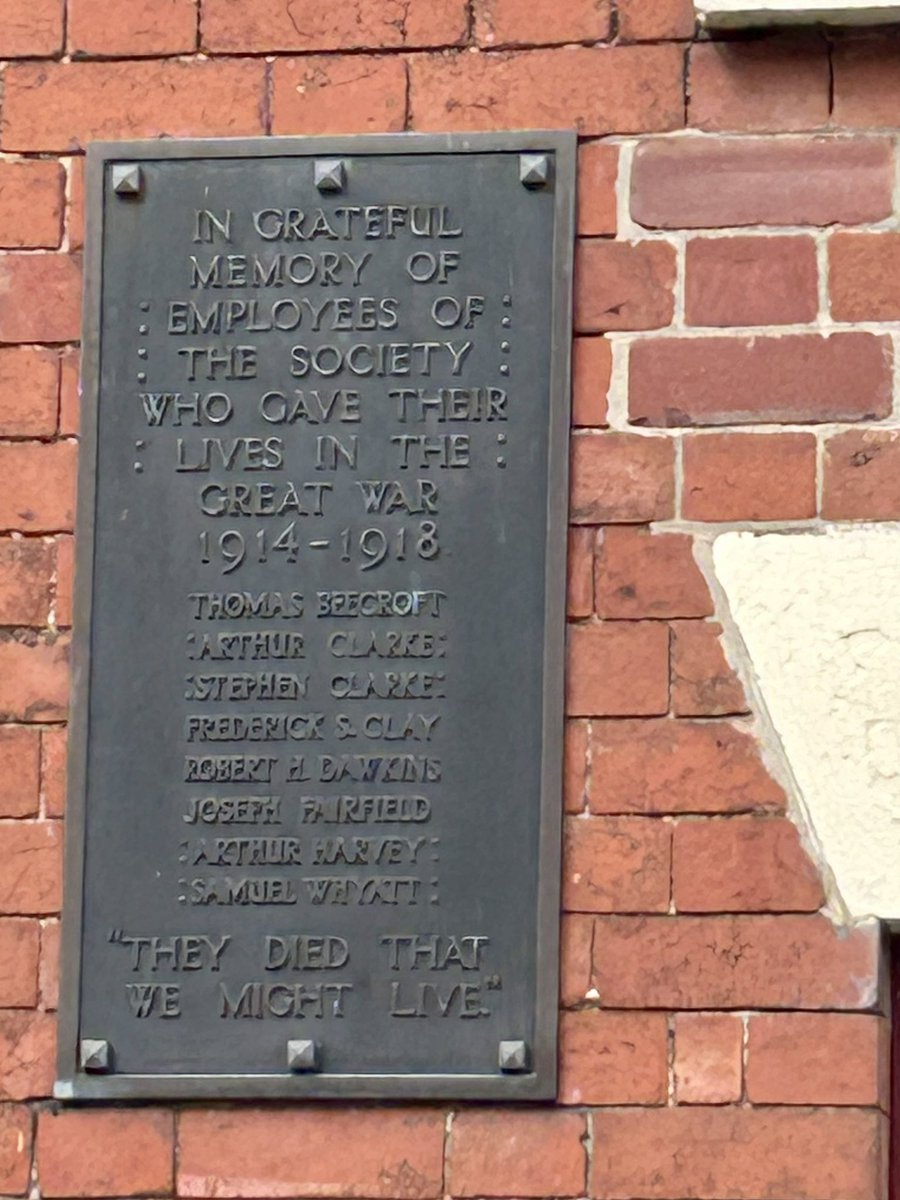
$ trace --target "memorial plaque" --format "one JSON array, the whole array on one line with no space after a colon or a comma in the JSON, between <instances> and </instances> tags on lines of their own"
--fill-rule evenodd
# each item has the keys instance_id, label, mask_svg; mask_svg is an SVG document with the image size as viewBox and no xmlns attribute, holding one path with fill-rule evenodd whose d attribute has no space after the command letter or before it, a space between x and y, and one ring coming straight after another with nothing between
<instances>
[{"instance_id":1,"label":"memorial plaque","mask_svg":"<svg viewBox=\"0 0 900 1200\"><path fill-rule=\"evenodd\" d=\"M541 134L122 143L92 146L88 159L88 268L60 1070L58 1098L386 1096L533 1099L555 1094L567 438L574 136Z\"/></svg>"}]
</instances>

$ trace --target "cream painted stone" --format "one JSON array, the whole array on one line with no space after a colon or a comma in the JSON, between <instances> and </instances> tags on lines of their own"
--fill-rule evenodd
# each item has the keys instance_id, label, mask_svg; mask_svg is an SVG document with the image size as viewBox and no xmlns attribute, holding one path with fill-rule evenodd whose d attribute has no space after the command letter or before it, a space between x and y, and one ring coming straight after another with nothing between
<instances>
[{"instance_id":1,"label":"cream painted stone","mask_svg":"<svg viewBox=\"0 0 900 1200\"><path fill-rule=\"evenodd\" d=\"M777 24L823 23L837 25L867 25L892 22L900 20L900 4L895 0L696 0L695 8L701 23L716 28L756 27Z\"/></svg>"},{"instance_id":2,"label":"cream painted stone","mask_svg":"<svg viewBox=\"0 0 900 1200\"><path fill-rule=\"evenodd\" d=\"M752 685L765 705L819 846L851 917L900 918L900 524L886 524L786 533L727 532L716 539L713 546L714 570L747 653Z\"/></svg>"}]
</instances>

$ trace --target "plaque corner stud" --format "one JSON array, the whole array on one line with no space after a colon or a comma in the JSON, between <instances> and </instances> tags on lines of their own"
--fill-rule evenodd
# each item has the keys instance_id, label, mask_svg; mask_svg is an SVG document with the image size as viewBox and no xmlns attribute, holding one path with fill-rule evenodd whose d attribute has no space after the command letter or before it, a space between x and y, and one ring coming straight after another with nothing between
<instances>
[{"instance_id":1,"label":"plaque corner stud","mask_svg":"<svg viewBox=\"0 0 900 1200\"><path fill-rule=\"evenodd\" d=\"M519 159L519 175L520 181L527 189L534 190L542 188L549 183L551 171L550 156L544 153L522 153Z\"/></svg>"},{"instance_id":2,"label":"plaque corner stud","mask_svg":"<svg viewBox=\"0 0 900 1200\"><path fill-rule=\"evenodd\" d=\"M85 1038L80 1041L79 1050L79 1059L81 1067L86 1072L96 1074L105 1074L113 1071L113 1048L108 1040L102 1039Z\"/></svg>"},{"instance_id":3,"label":"plaque corner stud","mask_svg":"<svg viewBox=\"0 0 900 1200\"><path fill-rule=\"evenodd\" d=\"M287 1042L287 1063L290 1070L297 1073L314 1072L319 1069L319 1050L318 1043L311 1039L292 1039Z\"/></svg>"},{"instance_id":4,"label":"plaque corner stud","mask_svg":"<svg viewBox=\"0 0 900 1200\"><path fill-rule=\"evenodd\" d=\"M343 159L316 159L314 165L314 179L315 185L320 192L343 192L346 182L346 167Z\"/></svg>"},{"instance_id":5,"label":"plaque corner stud","mask_svg":"<svg viewBox=\"0 0 900 1200\"><path fill-rule=\"evenodd\" d=\"M143 175L140 165L135 163L117 163L112 166L111 176L113 191L120 197L132 198L141 196L143 188Z\"/></svg>"},{"instance_id":6,"label":"plaque corner stud","mask_svg":"<svg viewBox=\"0 0 900 1200\"><path fill-rule=\"evenodd\" d=\"M499 1043L499 1053L498 1058L500 1070L505 1073L519 1073L527 1071L530 1065L530 1054L528 1044L522 1040L506 1040Z\"/></svg>"}]
</instances>

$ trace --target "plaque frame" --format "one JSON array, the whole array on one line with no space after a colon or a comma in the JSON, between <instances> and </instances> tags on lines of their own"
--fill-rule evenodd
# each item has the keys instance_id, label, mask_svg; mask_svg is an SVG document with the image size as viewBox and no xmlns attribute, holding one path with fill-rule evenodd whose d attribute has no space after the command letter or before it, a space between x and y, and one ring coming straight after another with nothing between
<instances>
[{"instance_id":1,"label":"plaque frame","mask_svg":"<svg viewBox=\"0 0 900 1200\"><path fill-rule=\"evenodd\" d=\"M57 1069L54 1099L77 1102L335 1099L481 1100L536 1101L556 1098L560 927L566 587L573 271L577 136L572 130L437 134L414 133L215 139L100 141L87 147L85 192L86 228L82 335L80 448L78 473L71 702L69 733ZM79 1067L80 1002L87 792L88 727L100 365L104 186L108 166L156 160L202 158L245 159L350 155L431 155L493 153L551 153L554 157L554 221L550 345L550 378L543 626L543 708L536 936L535 1032L528 1071L514 1074L284 1074L91 1074Z\"/></svg>"}]
</instances>

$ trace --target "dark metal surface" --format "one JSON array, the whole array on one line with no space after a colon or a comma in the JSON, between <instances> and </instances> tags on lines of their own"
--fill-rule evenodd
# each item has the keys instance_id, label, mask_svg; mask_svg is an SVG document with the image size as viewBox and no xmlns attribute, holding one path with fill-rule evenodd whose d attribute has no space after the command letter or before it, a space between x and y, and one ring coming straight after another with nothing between
<instances>
[{"instance_id":1,"label":"dark metal surface","mask_svg":"<svg viewBox=\"0 0 900 1200\"><path fill-rule=\"evenodd\" d=\"M568 389L574 136L560 133L102 144L89 151L88 256L75 652L58 1095L59 1099L330 1096L540 1099L555 1093Z\"/></svg>"}]
</instances>

